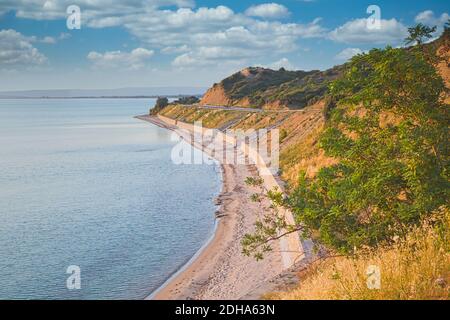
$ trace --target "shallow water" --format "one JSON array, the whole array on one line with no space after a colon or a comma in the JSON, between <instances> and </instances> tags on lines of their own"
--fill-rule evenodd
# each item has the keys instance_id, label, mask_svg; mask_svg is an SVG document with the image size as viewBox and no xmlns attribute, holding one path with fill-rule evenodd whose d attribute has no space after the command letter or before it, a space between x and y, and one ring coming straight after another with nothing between
<instances>
[{"instance_id":1,"label":"shallow water","mask_svg":"<svg viewBox=\"0 0 450 320\"><path fill-rule=\"evenodd\" d=\"M199 165L174 165L170 159L171 148L177 142L171 141L171 132L133 118L134 115L145 114L154 102L150 99L44 99L0 100L0 298L61 299L141 299L148 295L195 253L213 232L215 210L212 199L220 191L220 178L217 166ZM71 264L81 268L81 289L70 290L66 288L67 269Z\"/></svg>"}]
</instances>

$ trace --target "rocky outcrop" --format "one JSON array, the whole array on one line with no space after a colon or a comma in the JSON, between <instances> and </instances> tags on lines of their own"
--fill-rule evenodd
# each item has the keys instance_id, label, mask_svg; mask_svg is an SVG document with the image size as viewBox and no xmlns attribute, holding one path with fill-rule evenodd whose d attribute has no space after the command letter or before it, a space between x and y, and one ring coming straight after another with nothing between
<instances>
[{"instance_id":1,"label":"rocky outcrop","mask_svg":"<svg viewBox=\"0 0 450 320\"><path fill-rule=\"evenodd\" d=\"M205 93L200 102L200 104L205 105L215 105L222 106L233 105L230 99L227 95L221 83L218 84L215 84Z\"/></svg>"}]
</instances>

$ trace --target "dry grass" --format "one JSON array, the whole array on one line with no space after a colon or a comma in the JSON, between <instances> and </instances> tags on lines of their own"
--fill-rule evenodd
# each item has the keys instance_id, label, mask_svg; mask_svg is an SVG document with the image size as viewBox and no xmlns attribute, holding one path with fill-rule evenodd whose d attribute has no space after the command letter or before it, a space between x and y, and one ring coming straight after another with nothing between
<instances>
[{"instance_id":1,"label":"dry grass","mask_svg":"<svg viewBox=\"0 0 450 320\"><path fill-rule=\"evenodd\" d=\"M413 229L404 240L399 240L393 245L368 251L356 258L340 257L324 260L310 267L305 273L300 276L301 281L298 288L288 292L272 293L264 297L268 299L320 300L327 299L376 299L397 300L416 299L420 300L431 299L441 299L448 300L450 296L450 214L448 208L437 214L442 223L440 228L434 227L430 222L426 222L420 227ZM374 265L379 267L381 275L381 289L369 289L367 285L367 269L369 265Z\"/></svg>"},{"instance_id":2,"label":"dry grass","mask_svg":"<svg viewBox=\"0 0 450 320\"><path fill-rule=\"evenodd\" d=\"M325 156L325 152L318 147L318 138L323 129L322 126L318 126L302 139L290 145L284 145L280 155L280 166L282 170L282 179L287 182L291 187L295 187L298 183L298 179L300 171L306 172L308 177L314 177L319 170L324 167L329 166L337 162L335 159Z\"/></svg>"},{"instance_id":3,"label":"dry grass","mask_svg":"<svg viewBox=\"0 0 450 320\"><path fill-rule=\"evenodd\" d=\"M170 105L158 113L169 118L174 119L188 123L192 123L196 121L202 121L202 125L207 128L217 128L222 126L226 124L231 121L237 120L247 115L247 113L243 112L237 111L202 109L191 107L187 108L183 106L179 105Z\"/></svg>"}]
</instances>

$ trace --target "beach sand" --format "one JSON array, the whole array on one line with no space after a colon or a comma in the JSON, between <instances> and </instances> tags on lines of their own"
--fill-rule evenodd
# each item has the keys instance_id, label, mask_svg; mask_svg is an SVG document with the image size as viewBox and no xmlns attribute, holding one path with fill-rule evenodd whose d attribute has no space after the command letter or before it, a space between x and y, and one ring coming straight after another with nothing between
<instances>
[{"instance_id":1,"label":"beach sand","mask_svg":"<svg viewBox=\"0 0 450 320\"><path fill-rule=\"evenodd\" d=\"M238 299L251 295L254 290L286 270L286 266L283 264L279 241L272 243L273 251L266 254L262 261L257 261L252 257L244 256L241 252L242 248L240 243L245 233L253 233L255 221L268 211L270 204L266 198L259 202L250 201L251 194L261 191L256 187L249 186L243 182L247 176L258 177L258 171L255 165L237 165L221 164L223 176L223 189L216 202L220 206L216 214L218 218L216 232L211 240L201 251L191 263L186 266L149 298L158 300L177 299ZM178 127L156 117L146 116L138 116L139 119L150 122L166 129L174 130Z\"/></svg>"}]
</instances>

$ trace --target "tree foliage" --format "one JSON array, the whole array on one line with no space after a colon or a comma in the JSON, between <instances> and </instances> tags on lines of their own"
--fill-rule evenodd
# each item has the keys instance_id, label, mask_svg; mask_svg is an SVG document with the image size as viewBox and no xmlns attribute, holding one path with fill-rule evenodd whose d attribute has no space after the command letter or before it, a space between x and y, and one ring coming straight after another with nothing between
<instances>
[{"instance_id":1,"label":"tree foliage","mask_svg":"<svg viewBox=\"0 0 450 320\"><path fill-rule=\"evenodd\" d=\"M168 98L166 97L158 97L157 99L154 107L150 109L149 113L151 114L149 115L155 115L169 104Z\"/></svg>"},{"instance_id":2,"label":"tree foliage","mask_svg":"<svg viewBox=\"0 0 450 320\"><path fill-rule=\"evenodd\" d=\"M403 235L406 226L419 223L423 216L449 201L449 160L448 129L449 121L448 106L443 102L444 88L442 79L419 50L394 49L389 47L383 50L373 49L367 54L357 56L353 58L344 77L333 83L330 91L338 106L332 111L328 125L319 142L327 155L338 159L340 163L321 169L315 179L308 179L302 174L299 185L286 202L294 212L298 224L303 224L308 234L318 234L318 241L343 252L349 252L355 247L376 245L381 241L389 241L394 235Z\"/></svg>"},{"instance_id":3,"label":"tree foliage","mask_svg":"<svg viewBox=\"0 0 450 320\"><path fill-rule=\"evenodd\" d=\"M200 100L198 97L194 96L184 96L186 97L181 97L173 102L175 104L180 104L189 105L196 104L200 102Z\"/></svg>"},{"instance_id":4,"label":"tree foliage","mask_svg":"<svg viewBox=\"0 0 450 320\"><path fill-rule=\"evenodd\" d=\"M409 35L405 40L405 44L408 45L412 44L415 45L421 46L427 39L431 39L433 35L437 28L436 26L431 27L421 24L423 23L418 23L416 26L408 28Z\"/></svg>"}]
</instances>

